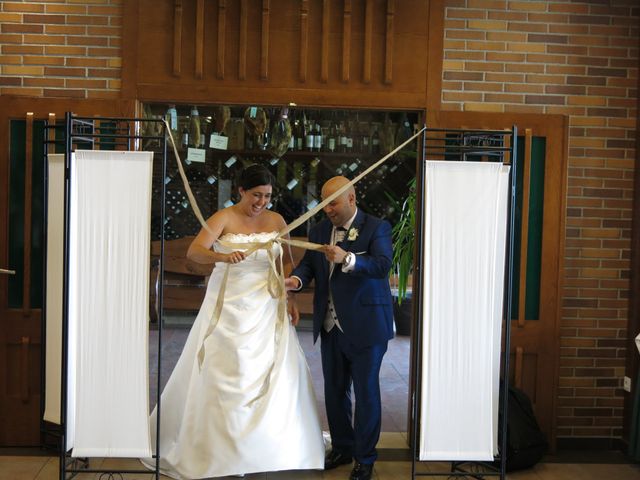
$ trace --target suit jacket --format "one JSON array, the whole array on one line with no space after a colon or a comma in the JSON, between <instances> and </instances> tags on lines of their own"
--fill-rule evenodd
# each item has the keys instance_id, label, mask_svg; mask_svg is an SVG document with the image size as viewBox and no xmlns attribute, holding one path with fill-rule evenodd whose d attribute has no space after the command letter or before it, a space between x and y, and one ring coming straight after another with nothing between
<instances>
[{"instance_id":1,"label":"suit jacket","mask_svg":"<svg viewBox=\"0 0 640 480\"><path fill-rule=\"evenodd\" d=\"M338 244L345 250L356 255L355 269L347 273L342 272L341 265L336 264L329 280L330 265L323 252L307 250L302 260L292 273L301 279L304 286L315 280L313 324L315 342L323 325L327 313L329 288L331 291L339 322L345 335L355 346L366 346L386 341L393 337L393 318L392 301L388 277L392 259L391 227L387 222L365 213L358 209L357 215L348 231L344 241ZM331 240L332 224L325 218L311 229L309 236L311 243L329 244ZM349 240L349 233L357 229L357 238Z\"/></svg>"}]
</instances>

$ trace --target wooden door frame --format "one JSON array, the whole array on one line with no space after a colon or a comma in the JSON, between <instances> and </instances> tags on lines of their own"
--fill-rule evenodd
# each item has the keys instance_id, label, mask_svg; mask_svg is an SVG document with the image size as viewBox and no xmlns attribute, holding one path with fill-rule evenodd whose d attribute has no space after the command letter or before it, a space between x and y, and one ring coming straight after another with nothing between
<instances>
[{"instance_id":1,"label":"wooden door frame","mask_svg":"<svg viewBox=\"0 0 640 480\"><path fill-rule=\"evenodd\" d=\"M548 319L549 324L534 322L527 322L526 331L536 334L536 330L543 329L549 334L548 341L538 345L539 357L538 361L543 363L539 369L553 374L551 395L543 400L540 410L549 412L550 418L545 415L539 418L542 427L549 437L551 451L555 451L556 443L556 408L559 377L560 327L564 254L567 176L569 118L567 116L557 115L447 111L427 111L427 125L436 128L473 128L504 129L516 125L520 134L524 134L524 129L531 129L533 136L546 136L545 163L551 170L551 175L545 175L545 192L560 192L549 199L553 203L551 207L561 213L555 218L543 217L543 232L549 235L549 244L545 248L552 253L541 258L541 279L545 270L552 272L556 269L555 284L547 286L552 295L545 295L545 302L540 302L540 318ZM517 327L516 321L512 321L511 337L512 350L518 342L526 348L523 329ZM538 389L542 380L539 375L536 381Z\"/></svg>"},{"instance_id":2,"label":"wooden door frame","mask_svg":"<svg viewBox=\"0 0 640 480\"><path fill-rule=\"evenodd\" d=\"M9 265L8 231L10 156L10 121L15 120L24 120L30 111L34 120L48 119L50 113L54 113L59 121L64 121L64 113L69 111L86 116L101 115L114 117L133 116L135 112L135 102L119 100L57 99L34 98L11 96L0 96L0 150L3 154L0 158L0 235L0 266ZM41 327L42 309L20 308L8 308L8 275L0 275L0 366L0 384L6 385L9 366L6 353L7 344L16 345L22 343L26 361L21 363L20 377L26 382L26 377L42 379L41 361L26 363L34 356L29 353L32 348L39 348L42 356L44 349ZM25 408L18 411L9 406L16 403L8 396L0 395L0 423L4 426L0 433L0 447L6 442L18 446L36 446L41 444L40 417L42 393L38 385L36 392L25 383L22 387L22 403ZM6 415L11 415L11 428L6 420ZM30 281L30 272L25 272L25 280Z\"/></svg>"},{"instance_id":3,"label":"wooden door frame","mask_svg":"<svg viewBox=\"0 0 640 480\"><path fill-rule=\"evenodd\" d=\"M5 192L0 197L0 212L6 212L8 207L10 137L10 121L15 120L23 120L27 112L32 112L35 119L39 120L46 119L50 113L55 113L59 121L63 121L65 112L70 111L79 115L92 116L96 115L111 116L134 116L136 109L136 102L131 100L106 100L66 99L56 98L52 99L23 97L7 95L0 97L0 126L0 151L3 155L0 159L0 192ZM8 265L8 246L7 242L8 222L0 221L0 265ZM0 308L7 308L8 302L6 285L7 277L0 276Z\"/></svg>"},{"instance_id":4,"label":"wooden door frame","mask_svg":"<svg viewBox=\"0 0 640 480\"><path fill-rule=\"evenodd\" d=\"M637 99L636 140L632 218L632 225L630 251L630 284L628 317L626 350L625 375L631 378L631 393L625 393L623 417L623 439L629 442L631 430L630 426L633 413L633 400L640 385L636 383L640 368L640 356L635 344L635 337L640 331L640 95ZM640 76L637 83L640 92Z\"/></svg>"}]
</instances>

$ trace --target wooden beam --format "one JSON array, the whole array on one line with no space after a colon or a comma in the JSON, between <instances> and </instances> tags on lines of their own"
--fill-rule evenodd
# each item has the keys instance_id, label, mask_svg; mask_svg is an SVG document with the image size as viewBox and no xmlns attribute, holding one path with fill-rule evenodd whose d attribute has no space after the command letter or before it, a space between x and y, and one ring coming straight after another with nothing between
<instances>
[{"instance_id":1,"label":"wooden beam","mask_svg":"<svg viewBox=\"0 0 640 480\"><path fill-rule=\"evenodd\" d=\"M394 32L395 1L395 0L387 0L386 29L385 54L385 66L384 83L391 84L393 75L393 54Z\"/></svg>"},{"instance_id":2,"label":"wooden beam","mask_svg":"<svg viewBox=\"0 0 640 480\"><path fill-rule=\"evenodd\" d=\"M523 178L522 203L521 243L520 254L519 302L517 326L520 328L524 327L526 321L525 317L526 295L526 281L528 242L528 237L530 194L531 158L532 136L532 129L525 129L524 161Z\"/></svg>"},{"instance_id":3,"label":"wooden beam","mask_svg":"<svg viewBox=\"0 0 640 480\"><path fill-rule=\"evenodd\" d=\"M224 69L225 55L226 41L225 43L226 35L226 0L219 0L218 7L218 19L217 42L217 50L216 73L217 79L224 79Z\"/></svg>"},{"instance_id":4,"label":"wooden beam","mask_svg":"<svg viewBox=\"0 0 640 480\"><path fill-rule=\"evenodd\" d=\"M261 41L261 49L260 76L261 80L268 80L268 67L269 45L270 8L270 0L263 0L262 5L262 18Z\"/></svg>"},{"instance_id":5,"label":"wooden beam","mask_svg":"<svg viewBox=\"0 0 640 480\"><path fill-rule=\"evenodd\" d=\"M197 0L196 14L195 59L195 77L198 79L203 79L204 47L204 0Z\"/></svg>"},{"instance_id":6,"label":"wooden beam","mask_svg":"<svg viewBox=\"0 0 640 480\"><path fill-rule=\"evenodd\" d=\"M180 76L181 72L181 61L182 25L183 9L182 0L174 0L174 27L173 50L173 76Z\"/></svg>"},{"instance_id":7,"label":"wooden beam","mask_svg":"<svg viewBox=\"0 0 640 480\"><path fill-rule=\"evenodd\" d=\"M139 37L140 2L123 2L122 9L122 45L128 46L122 49L122 62L121 85L120 94L121 98L130 99L136 98L136 93L138 73ZM167 56L172 53L169 51L162 54Z\"/></svg>"},{"instance_id":8,"label":"wooden beam","mask_svg":"<svg viewBox=\"0 0 640 480\"><path fill-rule=\"evenodd\" d=\"M55 154L55 144L51 142L55 142L55 133L56 133L54 128L49 128L47 134L47 140L50 142L47 147L47 154ZM51 127L55 127L56 121L56 117L55 113L48 113L48 125Z\"/></svg>"},{"instance_id":9,"label":"wooden beam","mask_svg":"<svg viewBox=\"0 0 640 480\"><path fill-rule=\"evenodd\" d=\"M365 32L364 36L363 67L363 83L368 84L371 80L371 69L372 47L373 25L373 0L366 0L365 11Z\"/></svg>"},{"instance_id":10,"label":"wooden beam","mask_svg":"<svg viewBox=\"0 0 640 480\"><path fill-rule=\"evenodd\" d=\"M308 19L309 9L308 0L301 0L300 7L300 41L299 74L299 80L306 83L307 77L308 41L309 30Z\"/></svg>"},{"instance_id":11,"label":"wooden beam","mask_svg":"<svg viewBox=\"0 0 640 480\"><path fill-rule=\"evenodd\" d=\"M238 77L241 81L246 79L247 46L247 21L248 11L247 0L241 0L240 7L240 17L239 40L239 54L238 73Z\"/></svg>"},{"instance_id":12,"label":"wooden beam","mask_svg":"<svg viewBox=\"0 0 640 480\"><path fill-rule=\"evenodd\" d=\"M23 243L24 247L23 268L23 312L25 316L29 316L31 308L30 303L31 265L31 238L32 232L31 228L32 212L32 198L33 184L32 179L33 173L33 126L34 114L29 111L26 115L25 164L24 191L24 212Z\"/></svg>"},{"instance_id":13,"label":"wooden beam","mask_svg":"<svg viewBox=\"0 0 640 480\"><path fill-rule=\"evenodd\" d=\"M323 0L322 17L322 40L321 63L321 81L325 84L328 80L329 49L330 20L330 8L329 0Z\"/></svg>"},{"instance_id":14,"label":"wooden beam","mask_svg":"<svg viewBox=\"0 0 640 480\"><path fill-rule=\"evenodd\" d=\"M342 81L347 83L350 79L350 61L351 39L352 1L350 0L344 0L343 17L343 31L342 54Z\"/></svg>"}]
</instances>

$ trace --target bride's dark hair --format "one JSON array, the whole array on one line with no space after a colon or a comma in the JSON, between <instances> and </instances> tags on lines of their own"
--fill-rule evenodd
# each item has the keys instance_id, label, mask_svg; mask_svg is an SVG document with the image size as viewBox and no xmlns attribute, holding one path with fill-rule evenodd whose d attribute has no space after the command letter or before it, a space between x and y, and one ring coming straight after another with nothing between
<instances>
[{"instance_id":1,"label":"bride's dark hair","mask_svg":"<svg viewBox=\"0 0 640 480\"><path fill-rule=\"evenodd\" d=\"M275 188L275 178L271 172L264 166L259 164L252 164L244 169L241 173L238 184L240 188L241 186L245 191L258 186L269 185Z\"/></svg>"}]
</instances>

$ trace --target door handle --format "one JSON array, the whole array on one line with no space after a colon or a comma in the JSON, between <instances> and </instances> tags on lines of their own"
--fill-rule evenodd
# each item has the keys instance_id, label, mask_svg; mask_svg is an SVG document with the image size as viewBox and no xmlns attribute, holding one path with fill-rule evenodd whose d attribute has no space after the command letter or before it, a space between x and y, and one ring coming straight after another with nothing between
<instances>
[{"instance_id":1,"label":"door handle","mask_svg":"<svg viewBox=\"0 0 640 480\"><path fill-rule=\"evenodd\" d=\"M13 275L15 274L15 270L11 270L3 269L0 268L0 273L6 274Z\"/></svg>"}]
</instances>

